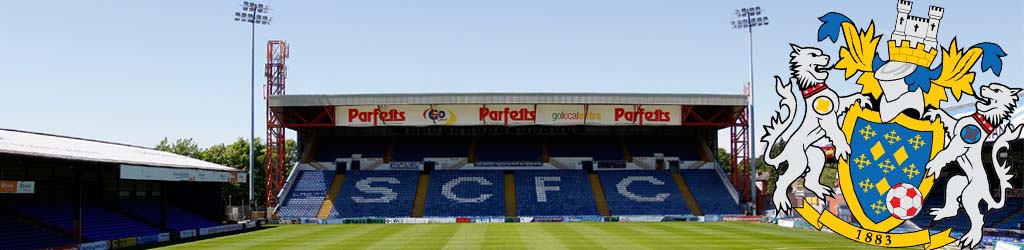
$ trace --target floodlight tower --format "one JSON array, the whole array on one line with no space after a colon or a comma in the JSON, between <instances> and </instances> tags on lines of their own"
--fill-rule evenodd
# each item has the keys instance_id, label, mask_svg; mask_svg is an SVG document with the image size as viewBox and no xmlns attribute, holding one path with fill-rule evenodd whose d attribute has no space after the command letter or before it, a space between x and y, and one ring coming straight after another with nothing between
<instances>
[{"instance_id":1,"label":"floodlight tower","mask_svg":"<svg viewBox=\"0 0 1024 250\"><path fill-rule=\"evenodd\" d=\"M757 214L756 167L756 162L750 162L756 160L756 127L754 117L755 112L754 109L754 92L753 51L753 27L767 26L769 24L767 16L763 16L761 8L758 5L753 7L737 9L734 12L736 20L730 22L733 29L744 29L748 30L749 60L749 105L747 114L749 115L748 129L749 133L750 151L749 157L752 157L748 163L750 170L750 201L753 205L753 214ZM734 172L738 170L738 166L734 166Z\"/></svg>"},{"instance_id":2,"label":"floodlight tower","mask_svg":"<svg viewBox=\"0 0 1024 250\"><path fill-rule=\"evenodd\" d=\"M283 112L280 117L270 106L270 96L285 95L285 84L287 76L286 60L289 56L288 44L282 40L269 40L267 44L267 60L265 68L265 75L267 79L265 91L267 121L266 156L266 201L265 205L269 208L274 207L279 204L276 196L283 187L287 150L286 152L285 130Z\"/></svg>"},{"instance_id":3,"label":"floodlight tower","mask_svg":"<svg viewBox=\"0 0 1024 250\"><path fill-rule=\"evenodd\" d=\"M253 186L253 171L255 160L254 149L255 143L254 139L255 123L255 57L255 25L269 25L272 19L269 15L270 7L263 4L245 1L241 6L243 11L235 13L234 20L238 22L247 23L251 25L251 52L250 93L250 127L248 181L249 187L248 198L250 206L255 208Z\"/></svg>"}]
</instances>

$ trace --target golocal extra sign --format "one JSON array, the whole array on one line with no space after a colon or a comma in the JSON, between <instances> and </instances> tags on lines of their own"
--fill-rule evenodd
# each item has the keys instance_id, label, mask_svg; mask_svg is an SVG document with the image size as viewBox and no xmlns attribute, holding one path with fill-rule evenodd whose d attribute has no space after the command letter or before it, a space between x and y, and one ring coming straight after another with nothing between
<instances>
[{"instance_id":1,"label":"golocal extra sign","mask_svg":"<svg viewBox=\"0 0 1024 250\"><path fill-rule=\"evenodd\" d=\"M537 105L539 117L536 124L545 125L584 125L607 126L658 126L681 125L681 106L667 105Z\"/></svg>"},{"instance_id":2,"label":"golocal extra sign","mask_svg":"<svg viewBox=\"0 0 1024 250\"><path fill-rule=\"evenodd\" d=\"M564 104L459 104L455 105L382 105L336 106L336 125L348 127L401 126L463 126L496 125L508 126L529 125L569 126L578 125L617 126L661 126L681 124L681 106L669 105L598 105Z\"/></svg>"},{"instance_id":3,"label":"golocal extra sign","mask_svg":"<svg viewBox=\"0 0 1024 250\"><path fill-rule=\"evenodd\" d=\"M604 119L605 114L595 110L590 110L588 105L537 105L537 112L540 117L538 123L545 125L558 125L562 126L583 125Z\"/></svg>"}]
</instances>

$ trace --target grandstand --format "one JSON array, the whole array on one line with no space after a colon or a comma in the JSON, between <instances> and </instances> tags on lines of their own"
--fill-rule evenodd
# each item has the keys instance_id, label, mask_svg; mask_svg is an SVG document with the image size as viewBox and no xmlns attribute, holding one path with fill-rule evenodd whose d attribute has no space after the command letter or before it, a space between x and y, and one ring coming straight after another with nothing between
<instances>
[{"instance_id":1,"label":"grandstand","mask_svg":"<svg viewBox=\"0 0 1024 250\"><path fill-rule=\"evenodd\" d=\"M986 203L980 204L982 211L987 211L984 221L984 227L994 229L1024 230L1020 223L1024 222L1024 202L1024 196L1019 193L1007 197L1003 209L988 211ZM922 227L928 227L940 229L952 228L952 234L958 236L967 232L971 225L969 219L966 215L964 210L961 206L957 215L952 217L933 222L933 216L923 213L911 219L912 222ZM942 208L945 204L945 197L947 190L940 188L933 188L931 192L923 202L922 211L929 211L934 208ZM948 174L940 177L934 185L937 187L945 187L949 178Z\"/></svg>"},{"instance_id":2,"label":"grandstand","mask_svg":"<svg viewBox=\"0 0 1024 250\"><path fill-rule=\"evenodd\" d=\"M677 215L692 214L684 202L669 172L665 171L601 171L599 175L611 215Z\"/></svg>"},{"instance_id":3,"label":"grandstand","mask_svg":"<svg viewBox=\"0 0 1024 250\"><path fill-rule=\"evenodd\" d=\"M595 198L587 174L581 170L518 170L514 172L517 215L525 216L557 216L568 215L575 216L598 215Z\"/></svg>"},{"instance_id":4,"label":"grandstand","mask_svg":"<svg viewBox=\"0 0 1024 250\"><path fill-rule=\"evenodd\" d=\"M381 170L377 171L350 171L344 178L348 181L343 182L328 218L357 217L405 217L411 215L417 188L417 184L419 175L418 171L396 170Z\"/></svg>"},{"instance_id":5,"label":"grandstand","mask_svg":"<svg viewBox=\"0 0 1024 250\"><path fill-rule=\"evenodd\" d=\"M298 132L301 161L288 176L276 200L281 201L273 215L283 219L419 218L591 217L612 216L668 216L741 215L747 212L740 207L748 192L736 187L748 187L746 180L726 175L717 165L712 149L717 148L717 130L742 125L746 98L736 95L516 93L468 94L313 95L272 95L268 101L272 113L283 118L280 125Z\"/></svg>"},{"instance_id":6,"label":"grandstand","mask_svg":"<svg viewBox=\"0 0 1024 250\"><path fill-rule=\"evenodd\" d=\"M288 198L281 206L279 213L280 216L286 218L292 217L297 218L308 218L315 217L318 213L327 194L329 188L335 175L335 171L304 170L299 172Z\"/></svg>"},{"instance_id":7,"label":"grandstand","mask_svg":"<svg viewBox=\"0 0 1024 250\"><path fill-rule=\"evenodd\" d=\"M687 220L749 214L745 203L751 200L748 181L742 174L725 175L712 150L718 148L717 132L724 128L743 128L744 96L716 95L657 94L494 93L490 94L461 93L457 94L317 95L286 95L269 97L268 104L283 126L297 131L301 161L287 178L277 199L283 202L273 215L285 219L316 219L328 223L356 223L389 220L452 222L518 220L548 221L611 220L626 218L645 220ZM1018 209L1003 209L986 216L987 228L1018 228L1024 217ZM952 227L955 235L962 234L970 226L963 215L939 221L935 228ZM925 201L925 209L943 204L943 190L935 190ZM1008 197L1007 206L1019 208L1024 201L1019 195ZM930 216L918 216L910 221L925 227L931 224ZM741 149L744 142L734 129L732 150ZM757 207L758 214L771 207ZM767 199L757 204L772 204Z\"/></svg>"},{"instance_id":8,"label":"grandstand","mask_svg":"<svg viewBox=\"0 0 1024 250\"><path fill-rule=\"evenodd\" d=\"M430 182L427 189L426 204L424 212L426 217L462 217L485 216L503 217L505 215L504 180L502 171L486 170L471 171L467 170L438 170L430 173Z\"/></svg>"},{"instance_id":9,"label":"grandstand","mask_svg":"<svg viewBox=\"0 0 1024 250\"><path fill-rule=\"evenodd\" d=\"M246 179L236 169L152 149L108 142L13 130L0 129L0 160L6 164L0 164L0 234L0 249L36 249L45 248L76 249L80 245L87 246L124 247L198 235L206 229L219 227L226 220L225 207L221 198L221 184Z\"/></svg>"}]
</instances>

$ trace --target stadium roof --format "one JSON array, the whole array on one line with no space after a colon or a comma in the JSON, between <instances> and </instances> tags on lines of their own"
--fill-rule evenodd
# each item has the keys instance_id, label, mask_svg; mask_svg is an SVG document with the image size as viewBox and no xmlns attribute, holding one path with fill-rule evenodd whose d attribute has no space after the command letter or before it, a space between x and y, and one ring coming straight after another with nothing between
<instances>
[{"instance_id":1,"label":"stadium roof","mask_svg":"<svg viewBox=\"0 0 1024 250\"><path fill-rule=\"evenodd\" d=\"M46 134L6 129L0 129L0 154L6 154L80 161L119 164L126 164L169 168L205 170L227 172L239 172L237 169L180 155L148 148L116 143L94 140Z\"/></svg>"},{"instance_id":2,"label":"stadium roof","mask_svg":"<svg viewBox=\"0 0 1024 250\"><path fill-rule=\"evenodd\" d=\"M747 97L743 95L713 94L686 94L616 93L423 93L421 94L358 94L336 95L287 95L270 97L270 106L275 107L332 106L357 105L420 104L471 104L492 103L515 104L640 104L663 105L702 105L743 106L747 105Z\"/></svg>"}]
</instances>

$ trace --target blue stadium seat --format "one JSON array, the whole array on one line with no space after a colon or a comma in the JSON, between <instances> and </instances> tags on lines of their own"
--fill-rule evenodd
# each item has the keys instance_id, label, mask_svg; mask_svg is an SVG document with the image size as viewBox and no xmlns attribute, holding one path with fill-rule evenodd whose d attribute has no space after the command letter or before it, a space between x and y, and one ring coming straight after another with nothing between
<instances>
[{"instance_id":1,"label":"blue stadium seat","mask_svg":"<svg viewBox=\"0 0 1024 250\"><path fill-rule=\"evenodd\" d=\"M467 157L469 148L469 141L458 137L425 137L419 138L416 137L412 138L405 138L395 143L393 148L392 161L405 162L419 162L431 157L438 158L461 157Z\"/></svg>"},{"instance_id":2,"label":"blue stadium seat","mask_svg":"<svg viewBox=\"0 0 1024 250\"><path fill-rule=\"evenodd\" d=\"M626 142L632 156L647 157L653 157L655 153L662 153L666 157L678 157L683 161L687 161L700 160L699 153L691 138L687 137L632 137L627 139Z\"/></svg>"},{"instance_id":3,"label":"blue stadium seat","mask_svg":"<svg viewBox=\"0 0 1024 250\"><path fill-rule=\"evenodd\" d=\"M600 161L610 161L615 160L620 161L625 160L625 155L621 143L615 139L586 137L554 137L549 139L549 155L552 157L591 157L595 160Z\"/></svg>"},{"instance_id":4,"label":"blue stadium seat","mask_svg":"<svg viewBox=\"0 0 1024 250\"><path fill-rule=\"evenodd\" d=\"M1018 197L1013 197L1008 200L1006 204L1002 210L1007 210L1010 214L1005 217L1005 220L996 222L994 227L1002 229L1011 229L1024 230L1024 213L1021 209L1024 205L1024 198Z\"/></svg>"},{"instance_id":5,"label":"blue stadium seat","mask_svg":"<svg viewBox=\"0 0 1024 250\"><path fill-rule=\"evenodd\" d=\"M322 137L318 139L315 157L315 160L321 162L333 162L338 158L348 158L355 154L361 154L363 158L382 158L385 154L390 143L390 138L382 137L383 138L373 137Z\"/></svg>"},{"instance_id":6,"label":"blue stadium seat","mask_svg":"<svg viewBox=\"0 0 1024 250\"><path fill-rule=\"evenodd\" d=\"M985 212L984 228L989 228L1012 229L1019 229L1018 223L1024 223L1024 216L1020 209L1024 204L1024 198L1016 197L1009 197L1005 203L1003 208L999 210L993 210ZM934 208L942 208L945 204L945 193L946 179L939 179L941 180L933 184L935 188L930 191L923 202L921 211L925 211L910 219L915 224L921 227L928 227L933 224L933 217L926 212ZM943 230L952 227L954 236L958 236L967 232L971 226L969 218L967 217L963 208L960 208L957 215L934 222L934 226L930 227L931 230ZM987 205L980 205L981 211L987 211Z\"/></svg>"},{"instance_id":7,"label":"blue stadium seat","mask_svg":"<svg viewBox=\"0 0 1024 250\"><path fill-rule=\"evenodd\" d=\"M347 173L338 196L334 202L334 208L331 212L330 218L379 217L406 217L410 216L416 193L419 171L393 170L366 170L364 171L351 171Z\"/></svg>"},{"instance_id":8,"label":"blue stadium seat","mask_svg":"<svg viewBox=\"0 0 1024 250\"><path fill-rule=\"evenodd\" d=\"M990 211L985 215L985 227L1008 229L1018 229L1018 223L1022 221L1022 216L1017 216L1020 212L1024 202L1024 198L1018 197L1008 197L1002 209Z\"/></svg>"},{"instance_id":9,"label":"blue stadium seat","mask_svg":"<svg viewBox=\"0 0 1024 250\"><path fill-rule=\"evenodd\" d=\"M439 170L431 172L428 188L424 213L428 217L473 216L504 216L504 180L502 171L478 170Z\"/></svg>"},{"instance_id":10,"label":"blue stadium seat","mask_svg":"<svg viewBox=\"0 0 1024 250\"><path fill-rule=\"evenodd\" d=\"M188 230L193 229L216 226L220 224L206 218L181 209L168 204L166 214L167 228L176 231ZM153 225L159 225L161 218L161 206L159 202L155 201L121 201L117 204L124 212L134 215L138 218L142 219Z\"/></svg>"},{"instance_id":11,"label":"blue stadium seat","mask_svg":"<svg viewBox=\"0 0 1024 250\"><path fill-rule=\"evenodd\" d=\"M542 162L542 145L540 141L534 138L503 138L497 139L479 140L476 145L476 162Z\"/></svg>"},{"instance_id":12,"label":"blue stadium seat","mask_svg":"<svg viewBox=\"0 0 1024 250\"><path fill-rule=\"evenodd\" d=\"M934 226L930 227L933 217L926 212L922 212L910 219L913 222L923 228L929 228L933 230L943 230L951 227L955 237L961 235L970 228L970 221L964 213L964 211L961 207L957 216L946 218L934 223ZM940 208L944 206L945 200L945 192L944 188L946 183L945 181L941 181L934 184L935 188L932 189L925 198L922 205L922 211L928 211L933 208Z\"/></svg>"},{"instance_id":13,"label":"blue stadium seat","mask_svg":"<svg viewBox=\"0 0 1024 250\"><path fill-rule=\"evenodd\" d=\"M702 211L705 215L722 214L743 214L738 205L729 192L726 185L714 169L687 169L680 171L683 177Z\"/></svg>"},{"instance_id":14,"label":"blue stadium seat","mask_svg":"<svg viewBox=\"0 0 1024 250\"><path fill-rule=\"evenodd\" d=\"M63 246L72 244L71 239L64 238L57 233L27 223L7 215L0 215L0 243L3 249L19 250L26 249L41 249L47 247Z\"/></svg>"},{"instance_id":15,"label":"blue stadium seat","mask_svg":"<svg viewBox=\"0 0 1024 250\"><path fill-rule=\"evenodd\" d=\"M147 235L159 234L161 231L148 225L94 204L87 203L82 206L82 236L88 241L95 241L108 240ZM20 202L10 206L13 210L39 221L69 233L73 232L73 207L71 203L38 203Z\"/></svg>"},{"instance_id":16,"label":"blue stadium seat","mask_svg":"<svg viewBox=\"0 0 1024 250\"><path fill-rule=\"evenodd\" d=\"M320 209L335 175L335 171L305 170L297 172L297 176L286 199L278 209L278 216L281 218L315 218Z\"/></svg>"},{"instance_id":17,"label":"blue stadium seat","mask_svg":"<svg viewBox=\"0 0 1024 250\"><path fill-rule=\"evenodd\" d=\"M560 216L583 215L598 215L591 186L586 172L581 170L520 170L515 172L517 214L521 216Z\"/></svg>"},{"instance_id":18,"label":"blue stadium seat","mask_svg":"<svg viewBox=\"0 0 1024 250\"><path fill-rule=\"evenodd\" d=\"M613 171L599 171L598 173L608 206L612 215L685 215L692 214L684 202L674 181L669 172L665 171L621 170Z\"/></svg>"}]
</instances>

